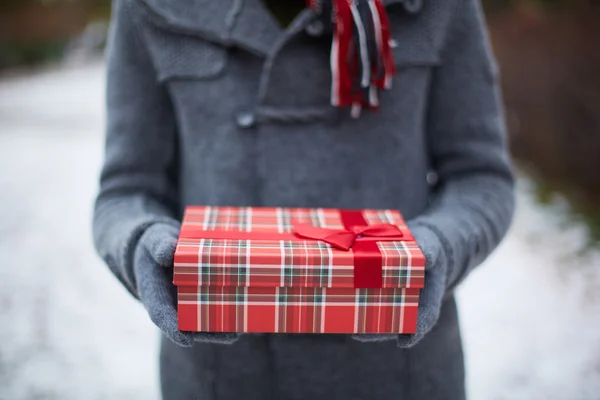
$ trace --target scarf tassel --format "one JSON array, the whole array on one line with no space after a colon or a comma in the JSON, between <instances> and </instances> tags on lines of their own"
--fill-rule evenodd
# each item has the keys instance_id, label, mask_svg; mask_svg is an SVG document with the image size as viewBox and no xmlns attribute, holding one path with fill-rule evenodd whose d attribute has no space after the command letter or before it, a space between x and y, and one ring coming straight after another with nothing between
<instances>
[{"instance_id":1,"label":"scarf tassel","mask_svg":"<svg viewBox=\"0 0 600 400\"><path fill-rule=\"evenodd\" d=\"M308 0L307 5L323 18L332 18L332 16L322 14L324 9L332 10L333 16L333 34L330 59L332 76L331 97L331 105L339 107L352 107L352 115L357 118L362 108L375 109L379 108L379 89L391 89L395 67L390 44L390 23L384 6L380 0ZM331 1L330 7L324 7L324 1Z\"/></svg>"}]
</instances>

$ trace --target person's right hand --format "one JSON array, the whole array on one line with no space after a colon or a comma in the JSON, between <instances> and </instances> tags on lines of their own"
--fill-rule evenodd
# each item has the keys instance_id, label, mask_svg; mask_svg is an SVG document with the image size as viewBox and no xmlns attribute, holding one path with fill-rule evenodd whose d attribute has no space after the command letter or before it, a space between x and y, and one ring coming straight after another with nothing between
<instances>
[{"instance_id":1,"label":"person's right hand","mask_svg":"<svg viewBox=\"0 0 600 400\"><path fill-rule=\"evenodd\" d=\"M239 336L237 333L196 333L179 331L178 326L176 299L176 286L172 283L173 275L173 262L179 231L178 226L165 223L156 223L148 228L141 237L137 245L134 256L134 271L138 297L146 309L150 318L167 337L175 343L184 347L191 347L195 341L209 342L223 344L230 344L236 341Z\"/></svg>"}]
</instances>

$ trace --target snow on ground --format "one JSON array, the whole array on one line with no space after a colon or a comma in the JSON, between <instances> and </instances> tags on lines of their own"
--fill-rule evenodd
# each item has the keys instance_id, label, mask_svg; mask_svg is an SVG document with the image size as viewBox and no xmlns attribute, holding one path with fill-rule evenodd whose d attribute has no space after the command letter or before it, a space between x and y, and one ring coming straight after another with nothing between
<instances>
[{"instance_id":1,"label":"snow on ground","mask_svg":"<svg viewBox=\"0 0 600 400\"><path fill-rule=\"evenodd\" d=\"M102 155L103 109L103 69L99 64L90 67L54 71L31 77L21 77L0 83L0 254L3 261L0 265L0 400L45 399L76 400L99 399L157 399L157 336L142 307L135 303L107 271L93 251L90 226L93 197L97 189L97 177Z\"/></svg>"},{"instance_id":2,"label":"snow on ground","mask_svg":"<svg viewBox=\"0 0 600 400\"><path fill-rule=\"evenodd\" d=\"M102 154L103 111L103 67L100 63L0 79L0 257L0 394L0 400L58 399L65 400L109 399L158 399L157 336L142 307L130 298L95 255L91 244L90 223L92 206ZM468 372L468 384L471 400L600 400L600 253L577 255L587 235L582 224L567 224L569 217L564 204L543 208L534 202L528 182L523 179L519 189L519 207L513 228L499 249L458 290Z\"/></svg>"}]
</instances>

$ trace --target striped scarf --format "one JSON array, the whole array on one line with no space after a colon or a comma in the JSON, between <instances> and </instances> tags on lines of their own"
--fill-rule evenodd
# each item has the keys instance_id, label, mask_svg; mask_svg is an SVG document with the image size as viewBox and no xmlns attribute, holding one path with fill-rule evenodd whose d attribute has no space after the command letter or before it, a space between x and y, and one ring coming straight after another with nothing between
<instances>
[{"instance_id":1,"label":"striped scarf","mask_svg":"<svg viewBox=\"0 0 600 400\"><path fill-rule=\"evenodd\" d=\"M392 77L395 71L390 45L390 35L389 22L385 8L381 0L307 0L307 5L320 17L320 21L326 30L333 33L331 52L331 64L332 78L331 101L332 105L340 107L352 107L352 115L357 118L362 108L375 109L379 106L379 89L390 89L392 82Z\"/></svg>"}]
</instances>

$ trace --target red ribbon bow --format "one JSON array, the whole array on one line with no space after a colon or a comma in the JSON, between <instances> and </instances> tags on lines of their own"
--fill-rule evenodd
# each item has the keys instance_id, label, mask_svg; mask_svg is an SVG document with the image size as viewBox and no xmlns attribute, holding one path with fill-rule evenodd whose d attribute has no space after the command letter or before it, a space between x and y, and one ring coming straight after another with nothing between
<instances>
[{"instance_id":1,"label":"red ribbon bow","mask_svg":"<svg viewBox=\"0 0 600 400\"><path fill-rule=\"evenodd\" d=\"M366 238L375 238L393 240L402 240L403 234L401 230L396 226L391 224L380 224L369 226L355 226L350 229L343 229L337 230L318 227L311 225L298 223L294 225L294 230L297 235L301 237L325 242L336 248L347 251L351 249L357 239Z\"/></svg>"}]
</instances>

